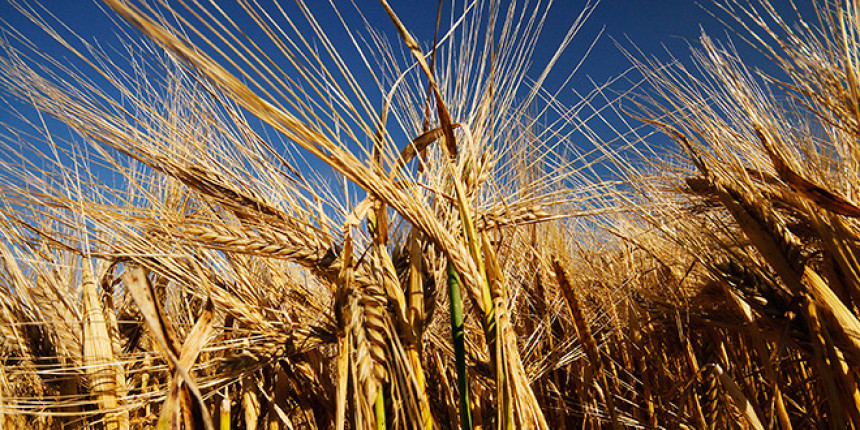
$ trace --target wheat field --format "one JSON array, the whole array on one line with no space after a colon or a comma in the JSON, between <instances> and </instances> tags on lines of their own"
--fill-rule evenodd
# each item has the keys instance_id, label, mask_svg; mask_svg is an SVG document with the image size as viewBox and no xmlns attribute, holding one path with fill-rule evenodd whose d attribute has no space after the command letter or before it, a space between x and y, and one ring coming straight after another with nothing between
<instances>
[{"instance_id":1,"label":"wheat field","mask_svg":"<svg viewBox=\"0 0 860 430\"><path fill-rule=\"evenodd\" d=\"M34 110L0 132L0 428L6 429L618 429L860 429L860 184L860 1L818 0L812 17L781 12L766 0L724 0L708 7L738 31L730 40L703 35L693 48L668 64L623 43L632 84L618 93L600 85L572 105L563 105L546 83L549 70L572 67L553 58L532 73L531 57L549 6L479 0L454 4L450 17L425 3L436 30L435 40L417 40L386 0L380 0L390 22L356 29L340 13L363 17L361 4L330 2L342 25L336 29L324 26L313 1L283 5L237 0L242 19L221 9L218 2L103 0L125 49L108 51L64 26L46 7L10 0L14 8L64 49L62 56L50 54L6 23L0 43L0 98ZM591 130L588 119L616 113L625 124L608 139ZM752 44L776 72L749 67L733 43ZM571 44L595 5L589 1L558 43L559 53Z\"/></svg>"}]
</instances>

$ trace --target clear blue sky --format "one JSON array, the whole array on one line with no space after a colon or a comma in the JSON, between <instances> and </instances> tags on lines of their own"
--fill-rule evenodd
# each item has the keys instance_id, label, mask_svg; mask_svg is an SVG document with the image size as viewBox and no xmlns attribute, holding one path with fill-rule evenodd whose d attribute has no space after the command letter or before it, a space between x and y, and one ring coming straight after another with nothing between
<instances>
[{"instance_id":1,"label":"clear blue sky","mask_svg":"<svg viewBox=\"0 0 860 430\"><path fill-rule=\"evenodd\" d=\"M584 94L592 88L589 80L601 83L625 71L631 65L615 45L616 41L630 49L633 40L640 51L668 60L667 50L683 61L689 61L689 44L695 45L702 28L712 36L724 40L732 30L707 13L707 9L726 20L727 16L708 0L700 5L696 2L684 0L603 0L599 4L550 77L548 85L551 89L567 76L568 70L578 62L593 39L600 34L599 40L573 81L570 89L562 93L562 100L571 103L575 100L574 90ZM92 0L42 0L44 7L79 34L106 47L110 47L115 38L113 34L116 28L98 3ZM557 0L553 5L540 43L536 50L535 64L541 65L552 55L558 42L580 11L584 2L571 0ZM432 41L436 7L436 1L405 1L391 0L391 4L416 37L423 42ZM10 25L20 29L35 44L54 56L66 56L62 49L32 25L4 0L0 0L0 17ZM371 0L359 0L369 20L379 28L393 36L392 25L379 4ZM331 9L325 0L310 0L311 7L320 11L318 16L323 26L331 25L336 28L341 25L332 14L324 12ZM766 65L760 55L733 36L742 54L750 65ZM797 0L802 12L809 17L813 16L810 0ZM17 124L8 112L0 110L0 122ZM781 0L773 0L781 9L786 7ZM226 5L233 2L226 0L218 3ZM284 4L293 4L293 0L286 0ZM508 1L500 0L503 8Z\"/></svg>"},{"instance_id":2,"label":"clear blue sky","mask_svg":"<svg viewBox=\"0 0 860 430\"><path fill-rule=\"evenodd\" d=\"M564 62L575 64L583 54L590 41L603 30L600 40L581 69L580 80L589 77L600 82L625 70L630 65L614 45L613 38L629 47L631 39L645 53L666 57L664 50L668 49L680 58L687 58L687 43L695 43L702 28L711 35L723 38L729 29L705 11L710 10L725 19L724 14L709 0L699 2L688 0L602 0L564 58ZM75 30L89 39L110 43L115 28L94 0L41 0L44 7ZM581 9L584 1L570 0L556 0L552 7L543 38L546 43L537 48L537 63L551 55L555 47L554 41L561 37ZM405 1L392 0L391 4L420 41L432 40L436 6L435 0ZM15 10L4 0L0 0L0 17L11 25L22 29L38 45L44 46L54 52L62 52ZM372 0L359 0L368 16L381 29L390 31L392 27L380 6ZM810 0L797 0L801 11L812 17ZM320 17L324 25L327 18L333 26L339 25L333 16L321 12ZM743 54L753 57L754 62L762 60L752 50L744 49ZM328 3L323 0L310 0L309 4ZM558 67L559 74L563 76L565 69L563 64ZM330 9L326 6L313 8L322 12ZM229 5L230 0L220 0L219 4ZM776 0L778 6L788 1ZM510 2L501 0L502 5Z\"/></svg>"}]
</instances>

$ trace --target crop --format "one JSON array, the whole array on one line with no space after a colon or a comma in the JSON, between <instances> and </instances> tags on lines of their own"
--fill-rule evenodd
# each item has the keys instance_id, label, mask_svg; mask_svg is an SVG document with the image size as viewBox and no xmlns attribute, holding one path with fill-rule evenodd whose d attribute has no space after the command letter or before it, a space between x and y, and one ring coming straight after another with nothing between
<instances>
[{"instance_id":1,"label":"crop","mask_svg":"<svg viewBox=\"0 0 860 430\"><path fill-rule=\"evenodd\" d=\"M530 59L548 9L493 1L456 4L446 25L439 2L434 43L421 45L385 0L380 1L391 27L359 30L342 13L364 18L365 6L331 5L342 26L324 27L313 4L265 5L241 0L229 13L214 2L157 3L105 0L124 32L125 53L110 53L67 31L46 10L15 3L20 12L62 45L82 68L43 53L22 34L8 27L0 56L0 85L7 96L38 110L4 135L0 197L0 424L13 428L308 428L700 428L854 428L860 426L860 393L855 369L860 352L858 229L860 177L860 5L838 1L817 5L818 17L780 16L768 2L727 1L715 8L780 71L752 71L732 48L703 35L690 63L659 64L640 52L626 51L639 82L616 97L603 85L564 108L545 81L558 56L532 74ZM601 137L589 124L618 113L629 129ZM559 53L569 45L594 5L589 3L559 44ZM48 122L57 121L76 134L65 141ZM645 129L662 131L672 142L660 142Z\"/></svg>"}]
</instances>

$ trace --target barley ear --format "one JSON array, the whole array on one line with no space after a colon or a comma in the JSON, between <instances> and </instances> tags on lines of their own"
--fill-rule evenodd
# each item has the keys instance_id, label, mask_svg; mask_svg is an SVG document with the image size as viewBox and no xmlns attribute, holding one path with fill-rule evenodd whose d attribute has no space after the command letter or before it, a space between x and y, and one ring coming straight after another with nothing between
<instances>
[{"instance_id":1,"label":"barley ear","mask_svg":"<svg viewBox=\"0 0 860 430\"><path fill-rule=\"evenodd\" d=\"M127 429L129 425L127 414L120 412L117 391L117 377L116 360L114 356L105 315L89 261L85 257L82 264L82 283L84 312L83 329L83 361L90 384L90 391L94 394L98 407L104 414L105 426L106 430L118 430Z\"/></svg>"}]
</instances>

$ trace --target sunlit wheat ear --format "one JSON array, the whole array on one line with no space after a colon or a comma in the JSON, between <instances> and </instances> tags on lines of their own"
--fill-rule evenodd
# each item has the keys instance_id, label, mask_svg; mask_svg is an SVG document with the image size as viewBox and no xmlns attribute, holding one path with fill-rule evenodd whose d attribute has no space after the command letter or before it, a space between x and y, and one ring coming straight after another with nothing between
<instances>
[{"instance_id":1,"label":"sunlit wheat ear","mask_svg":"<svg viewBox=\"0 0 860 430\"><path fill-rule=\"evenodd\" d=\"M607 411L610 417L610 422L613 428L620 428L618 415L615 405L616 388L613 380L605 374L606 360L599 349L588 323L583 313L581 302L562 265L558 258L554 258L553 265L559 288L562 293L575 326L576 332L587 354L596 379L605 390L604 394Z\"/></svg>"},{"instance_id":2,"label":"sunlit wheat ear","mask_svg":"<svg viewBox=\"0 0 860 430\"><path fill-rule=\"evenodd\" d=\"M350 232L348 229L345 234L341 260L342 267L338 275L337 286L338 290L335 294L335 309L338 327L338 357L336 363L337 375L336 404L336 425L338 430L342 430L346 423L346 416L347 400L350 375L349 366L353 359L353 346L351 328L353 308L350 301L352 293L353 283L352 241ZM353 395L359 391L354 389ZM352 386L356 385L354 380Z\"/></svg>"},{"instance_id":3,"label":"sunlit wheat ear","mask_svg":"<svg viewBox=\"0 0 860 430\"><path fill-rule=\"evenodd\" d=\"M123 369L115 364L114 350L109 331L118 329L115 327L109 328L96 283L89 261L84 260L83 264L82 279L84 313L83 324L83 364L87 372L90 383L90 390L95 396L99 409L109 411L104 418L106 427L113 429L128 428L127 414L113 412L119 408L120 381L124 381Z\"/></svg>"}]
</instances>

